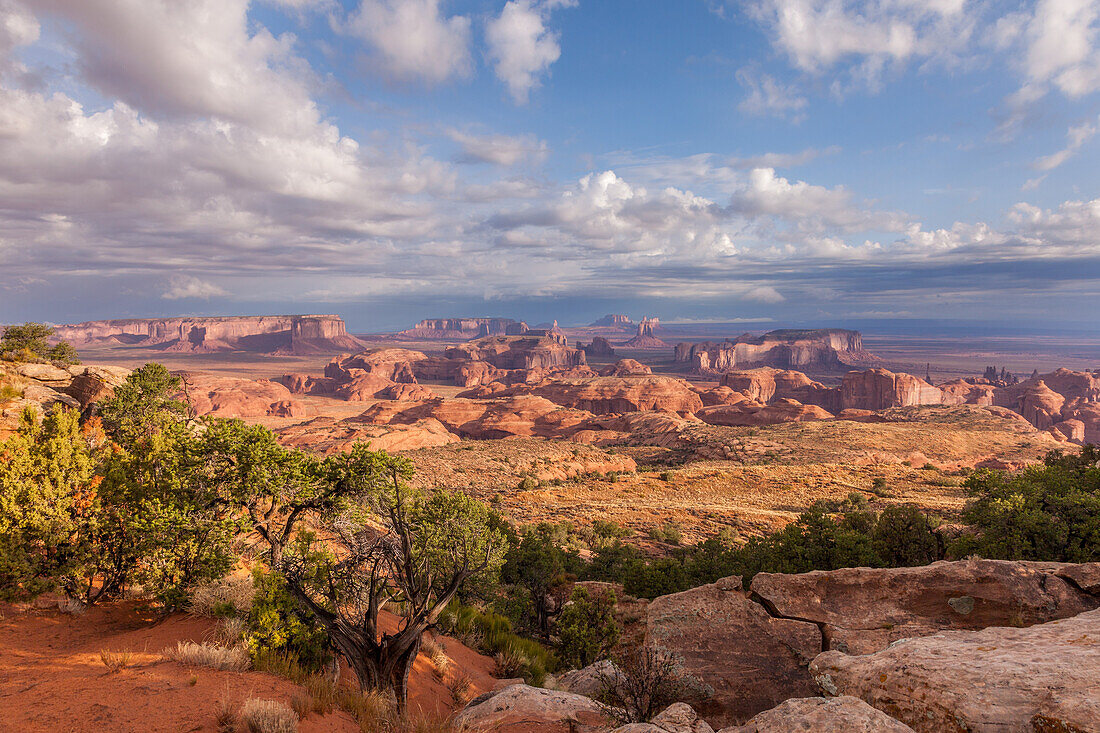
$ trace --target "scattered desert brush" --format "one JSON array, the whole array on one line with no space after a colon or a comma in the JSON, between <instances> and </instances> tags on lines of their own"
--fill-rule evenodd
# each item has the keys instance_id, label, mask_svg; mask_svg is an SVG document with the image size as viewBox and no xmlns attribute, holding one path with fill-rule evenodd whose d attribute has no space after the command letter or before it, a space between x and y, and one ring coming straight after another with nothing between
<instances>
[{"instance_id":1,"label":"scattered desert brush","mask_svg":"<svg viewBox=\"0 0 1100 733\"><path fill-rule=\"evenodd\" d=\"M111 672L117 672L129 666L134 655L129 651L112 651L104 649L99 652L100 659L106 668Z\"/></svg>"},{"instance_id":2,"label":"scattered desert brush","mask_svg":"<svg viewBox=\"0 0 1100 733\"><path fill-rule=\"evenodd\" d=\"M264 700L252 698L245 701L241 709L240 718L249 733L295 733L298 729L298 717L293 709L284 703L273 700Z\"/></svg>"},{"instance_id":3,"label":"scattered desert brush","mask_svg":"<svg viewBox=\"0 0 1100 733\"><path fill-rule=\"evenodd\" d=\"M201 666L226 671L246 671L250 665L250 660L246 651L239 647L227 647L212 643L202 643L179 641L175 648L169 648L162 654L169 659L190 666Z\"/></svg>"}]
</instances>

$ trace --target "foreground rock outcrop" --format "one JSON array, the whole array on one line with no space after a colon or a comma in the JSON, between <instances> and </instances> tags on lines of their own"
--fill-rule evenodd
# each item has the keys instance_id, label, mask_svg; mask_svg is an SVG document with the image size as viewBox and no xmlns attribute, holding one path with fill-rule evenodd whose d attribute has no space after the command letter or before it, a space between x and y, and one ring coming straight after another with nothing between
<instances>
[{"instance_id":1,"label":"foreground rock outcrop","mask_svg":"<svg viewBox=\"0 0 1100 733\"><path fill-rule=\"evenodd\" d=\"M844 695L836 698L810 697L790 699L771 709L757 715L743 725L724 729L718 733L914 733L911 728L855 697Z\"/></svg>"},{"instance_id":2,"label":"foreground rock outcrop","mask_svg":"<svg viewBox=\"0 0 1100 733\"><path fill-rule=\"evenodd\" d=\"M1034 731L1100 732L1100 696L1096 691L1096 680L1100 678L1100 609L1027 628L993 627L979 631L950 631L920 638L906 639L874 654L853 657L837 651L822 653L809 667L817 683L829 694L855 695L920 732L969 731L976 733L1030 733Z\"/></svg>"},{"instance_id":3,"label":"foreground rock outcrop","mask_svg":"<svg viewBox=\"0 0 1100 733\"><path fill-rule=\"evenodd\" d=\"M853 568L797 574L757 574L747 590L737 577L653 600L647 608L647 642L682 656L684 668L713 691L697 708L712 724L727 725L742 721L789 698L813 696L816 689L808 664L820 651L839 650L856 654L878 653L900 639L927 636L950 630L1033 625L1090 613L1100 606L1100 562L1080 565L986 560L937 562L924 567L887 569Z\"/></svg>"},{"instance_id":4,"label":"foreground rock outcrop","mask_svg":"<svg viewBox=\"0 0 1100 733\"><path fill-rule=\"evenodd\" d=\"M515 684L493 692L486 693L471 701L455 719L455 724L479 731L500 730L519 725L534 726L557 723L573 720L586 725L605 727L608 722L600 705L592 699L573 693L548 690L521 684Z\"/></svg>"},{"instance_id":5,"label":"foreground rock outcrop","mask_svg":"<svg viewBox=\"0 0 1100 733\"><path fill-rule=\"evenodd\" d=\"M5 439L14 429L23 410L29 407L40 415L59 406L90 414L97 402L112 395L114 388L123 383L131 372L127 368L101 365L60 367L51 364L0 362L0 387L6 387L9 395L0 398L0 440Z\"/></svg>"}]
</instances>

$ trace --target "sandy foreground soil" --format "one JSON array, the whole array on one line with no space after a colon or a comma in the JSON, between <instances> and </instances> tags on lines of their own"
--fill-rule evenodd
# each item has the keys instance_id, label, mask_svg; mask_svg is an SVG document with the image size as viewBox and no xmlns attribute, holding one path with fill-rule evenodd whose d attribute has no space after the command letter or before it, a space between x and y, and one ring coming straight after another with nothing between
<instances>
[{"instance_id":1,"label":"sandy foreground soil","mask_svg":"<svg viewBox=\"0 0 1100 733\"><path fill-rule=\"evenodd\" d=\"M0 732L40 733L216 731L215 714L223 701L236 706L249 698L272 699L288 703L302 689L286 679L255 671L239 673L187 666L165 659L160 652L180 641L210 640L215 621L181 614L159 617L143 603L122 602L91 608L76 617L49 607L48 599L41 599L35 608L22 608L0 603ZM418 658L410 682L410 708L435 716L448 714L454 705L447 683L457 674L469 675L474 696L493 687L493 661L449 638L441 641L453 663L442 681L435 677L430 662L423 654ZM348 714L338 710L323 716L313 712L299 722L301 733L355 732L360 729ZM100 657L102 651L131 652L130 666L116 672L108 671Z\"/></svg>"}]
</instances>

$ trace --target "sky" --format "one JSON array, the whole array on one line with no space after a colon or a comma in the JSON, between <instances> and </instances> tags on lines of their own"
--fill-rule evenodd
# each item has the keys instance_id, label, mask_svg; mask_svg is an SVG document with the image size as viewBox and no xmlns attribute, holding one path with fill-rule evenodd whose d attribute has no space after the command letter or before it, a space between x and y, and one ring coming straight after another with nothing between
<instances>
[{"instance_id":1,"label":"sky","mask_svg":"<svg viewBox=\"0 0 1100 733\"><path fill-rule=\"evenodd\" d=\"M83 320L189 314L339 313L356 332L398 329L424 317L492 315L581 324L613 311L683 321L842 325L860 322L1058 324L1093 331L1100 303L1100 0L39 0L0 0L0 322Z\"/></svg>"}]
</instances>

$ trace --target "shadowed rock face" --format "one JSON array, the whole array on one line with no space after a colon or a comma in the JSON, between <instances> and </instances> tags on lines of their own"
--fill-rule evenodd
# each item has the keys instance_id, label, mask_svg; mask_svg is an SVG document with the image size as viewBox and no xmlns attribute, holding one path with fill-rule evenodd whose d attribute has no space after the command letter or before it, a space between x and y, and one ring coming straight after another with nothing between
<instances>
[{"instance_id":1,"label":"shadowed rock face","mask_svg":"<svg viewBox=\"0 0 1100 733\"><path fill-rule=\"evenodd\" d=\"M1100 698L1096 693L1096 680L1100 678L1100 609L1026 628L993 627L978 631L951 631L903 640L885 650L863 656L850 656L838 651L823 652L810 666L811 674L826 693L857 696L922 733L938 733L942 731L1007 732L1100 730Z\"/></svg>"},{"instance_id":2,"label":"shadowed rock face","mask_svg":"<svg viewBox=\"0 0 1100 733\"><path fill-rule=\"evenodd\" d=\"M336 315L291 315L281 316L142 319L128 319L97 321L55 327L55 337L78 345L100 343L159 348L170 351L205 353L223 351L242 351L285 354L307 354L359 350L365 344L347 334L343 320Z\"/></svg>"},{"instance_id":3,"label":"shadowed rock face","mask_svg":"<svg viewBox=\"0 0 1100 733\"><path fill-rule=\"evenodd\" d=\"M790 697L811 696L817 691L805 668L822 649L821 632L814 623L777 618L743 592L739 578L733 577L687 591L657 598L647 606L647 643L669 650L682 658L685 671L698 678L713 691L698 709L712 725L730 724L772 707Z\"/></svg>"}]
</instances>

